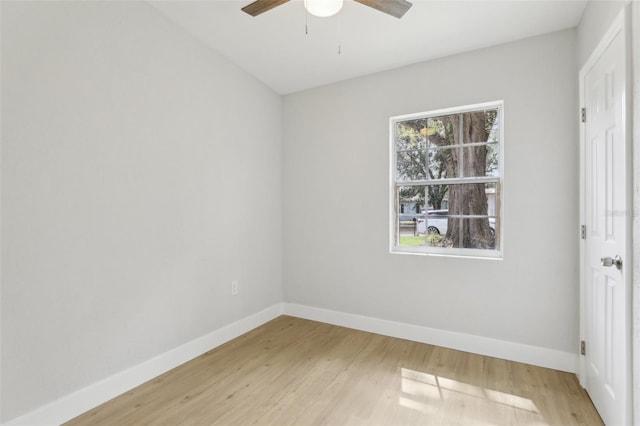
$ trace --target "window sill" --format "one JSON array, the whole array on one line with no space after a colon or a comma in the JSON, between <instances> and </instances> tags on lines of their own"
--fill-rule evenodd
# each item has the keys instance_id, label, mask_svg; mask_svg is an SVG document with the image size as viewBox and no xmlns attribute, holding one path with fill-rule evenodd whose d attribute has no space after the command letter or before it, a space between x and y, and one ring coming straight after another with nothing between
<instances>
[{"instance_id":1,"label":"window sill","mask_svg":"<svg viewBox=\"0 0 640 426\"><path fill-rule=\"evenodd\" d=\"M390 250L390 254L411 255L440 257L472 259L495 260L503 260L503 256L502 251L496 250L461 249L441 249L429 247L420 248L401 246L393 246Z\"/></svg>"}]
</instances>

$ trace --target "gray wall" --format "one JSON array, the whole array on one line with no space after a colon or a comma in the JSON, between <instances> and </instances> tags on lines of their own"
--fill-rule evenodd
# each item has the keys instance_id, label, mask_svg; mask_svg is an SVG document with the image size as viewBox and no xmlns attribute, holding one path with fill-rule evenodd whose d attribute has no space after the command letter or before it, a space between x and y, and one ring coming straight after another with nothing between
<instances>
[{"instance_id":1,"label":"gray wall","mask_svg":"<svg viewBox=\"0 0 640 426\"><path fill-rule=\"evenodd\" d=\"M1 166L2 296L2 420L8 420L282 300L281 98L253 78L201 44L143 2L2 2L2 162ZM232 298L228 287L232 278L240 281L240 294Z\"/></svg>"},{"instance_id":2,"label":"gray wall","mask_svg":"<svg viewBox=\"0 0 640 426\"><path fill-rule=\"evenodd\" d=\"M578 342L578 178L576 44L574 29L372 75L284 97L284 276L286 301L355 314L505 340L574 353ZM504 260L489 260L390 254L388 249L389 197L389 117L398 115L503 99L505 107Z\"/></svg>"}]
</instances>

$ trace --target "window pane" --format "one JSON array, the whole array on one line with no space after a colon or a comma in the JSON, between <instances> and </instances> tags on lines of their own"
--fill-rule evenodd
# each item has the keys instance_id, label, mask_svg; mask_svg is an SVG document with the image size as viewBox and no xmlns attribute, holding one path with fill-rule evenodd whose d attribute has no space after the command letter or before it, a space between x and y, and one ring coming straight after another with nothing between
<instances>
[{"instance_id":1,"label":"window pane","mask_svg":"<svg viewBox=\"0 0 640 426\"><path fill-rule=\"evenodd\" d=\"M486 176L495 176L495 177L499 176L499 146L496 144L488 144L486 147L487 151L486 158Z\"/></svg>"},{"instance_id":2,"label":"window pane","mask_svg":"<svg viewBox=\"0 0 640 426\"><path fill-rule=\"evenodd\" d=\"M495 190L490 190L494 184L481 183L471 184L448 185L447 198L449 215L476 215L487 216L489 209L495 211Z\"/></svg>"},{"instance_id":3,"label":"window pane","mask_svg":"<svg viewBox=\"0 0 640 426\"><path fill-rule=\"evenodd\" d=\"M495 219L487 218L467 218L461 220L462 230L461 238L456 242L461 245L454 245L454 247L481 249L496 249L495 226Z\"/></svg>"},{"instance_id":4,"label":"window pane","mask_svg":"<svg viewBox=\"0 0 640 426\"><path fill-rule=\"evenodd\" d=\"M426 236L424 233L420 233L414 232L414 225L409 223L402 223L399 228L400 232L398 245L412 247L425 246Z\"/></svg>"},{"instance_id":5,"label":"window pane","mask_svg":"<svg viewBox=\"0 0 640 426\"><path fill-rule=\"evenodd\" d=\"M426 179L426 164L425 159L426 151L415 151L397 152L397 175L399 180L422 180Z\"/></svg>"},{"instance_id":6,"label":"window pane","mask_svg":"<svg viewBox=\"0 0 640 426\"><path fill-rule=\"evenodd\" d=\"M398 188L397 198L398 205L398 212L402 210L402 214L399 215L401 220L411 220L416 217L420 216L420 217L424 216L425 188L424 186L402 186Z\"/></svg>"},{"instance_id":7,"label":"window pane","mask_svg":"<svg viewBox=\"0 0 640 426\"><path fill-rule=\"evenodd\" d=\"M433 149L429 151L429 178L433 180L459 177L458 156L459 148L444 148L442 149Z\"/></svg>"},{"instance_id":8,"label":"window pane","mask_svg":"<svg viewBox=\"0 0 640 426\"><path fill-rule=\"evenodd\" d=\"M463 143L473 143L493 141L498 141L499 132L496 124L497 116L498 118L497 110L488 110L484 111L476 111L463 113L463 125L462 127Z\"/></svg>"},{"instance_id":9,"label":"window pane","mask_svg":"<svg viewBox=\"0 0 640 426\"><path fill-rule=\"evenodd\" d=\"M426 148L426 136L427 132L426 127L426 119L405 121L396 123L395 135L396 145L396 150L422 149Z\"/></svg>"},{"instance_id":10,"label":"window pane","mask_svg":"<svg viewBox=\"0 0 640 426\"><path fill-rule=\"evenodd\" d=\"M455 144L457 136L456 131L459 126L459 114L428 118L427 122L427 138L431 147L435 147L451 145Z\"/></svg>"},{"instance_id":11,"label":"window pane","mask_svg":"<svg viewBox=\"0 0 640 426\"><path fill-rule=\"evenodd\" d=\"M497 110L495 110L490 112L496 115L493 118L493 124L489 132L488 141L489 142L499 142L500 140L500 115L499 115Z\"/></svg>"},{"instance_id":12,"label":"window pane","mask_svg":"<svg viewBox=\"0 0 640 426\"><path fill-rule=\"evenodd\" d=\"M446 236L448 228L450 219L448 214L448 210L444 209L442 210L431 210L427 211L426 218L426 230L428 234L432 234Z\"/></svg>"},{"instance_id":13,"label":"window pane","mask_svg":"<svg viewBox=\"0 0 640 426\"><path fill-rule=\"evenodd\" d=\"M428 185L425 190L427 198L427 211L440 210L446 210L448 206L448 202L449 190L450 185L439 184L441 185Z\"/></svg>"},{"instance_id":14,"label":"window pane","mask_svg":"<svg viewBox=\"0 0 640 426\"><path fill-rule=\"evenodd\" d=\"M421 212L423 211L424 201L425 187L421 186L405 186L398 188L397 198L399 206L396 211L401 211L401 205L403 213L397 215L397 244L401 246L425 246L425 237L424 216Z\"/></svg>"},{"instance_id":15,"label":"window pane","mask_svg":"<svg viewBox=\"0 0 640 426\"><path fill-rule=\"evenodd\" d=\"M498 153L498 146L494 144L487 144L489 145L472 146L462 148L463 154L463 177L469 177L499 176Z\"/></svg>"}]
</instances>

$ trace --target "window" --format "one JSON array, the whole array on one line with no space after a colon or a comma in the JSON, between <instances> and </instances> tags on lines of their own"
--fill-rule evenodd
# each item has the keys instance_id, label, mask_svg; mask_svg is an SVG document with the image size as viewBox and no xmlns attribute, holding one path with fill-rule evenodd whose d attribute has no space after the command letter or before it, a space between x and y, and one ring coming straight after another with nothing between
<instances>
[{"instance_id":1,"label":"window","mask_svg":"<svg viewBox=\"0 0 640 426\"><path fill-rule=\"evenodd\" d=\"M391 118L391 248L392 252L461 255L485 257L501 257L501 208L503 126L503 102L488 103ZM408 205L415 215L400 214L409 210ZM416 225L411 227L409 221Z\"/></svg>"}]
</instances>

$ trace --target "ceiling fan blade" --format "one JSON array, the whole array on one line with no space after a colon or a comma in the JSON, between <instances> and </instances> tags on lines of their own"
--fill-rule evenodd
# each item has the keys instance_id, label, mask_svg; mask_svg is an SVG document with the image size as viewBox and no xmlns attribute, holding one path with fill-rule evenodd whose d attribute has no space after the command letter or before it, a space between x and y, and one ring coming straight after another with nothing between
<instances>
[{"instance_id":1,"label":"ceiling fan blade","mask_svg":"<svg viewBox=\"0 0 640 426\"><path fill-rule=\"evenodd\" d=\"M257 0L252 3L242 8L241 10L254 17L270 10L276 7L288 2L290 0Z\"/></svg>"},{"instance_id":2,"label":"ceiling fan blade","mask_svg":"<svg viewBox=\"0 0 640 426\"><path fill-rule=\"evenodd\" d=\"M412 6L411 2L404 0L354 0L357 2L375 9L384 13L388 14L397 18L401 18Z\"/></svg>"}]
</instances>

